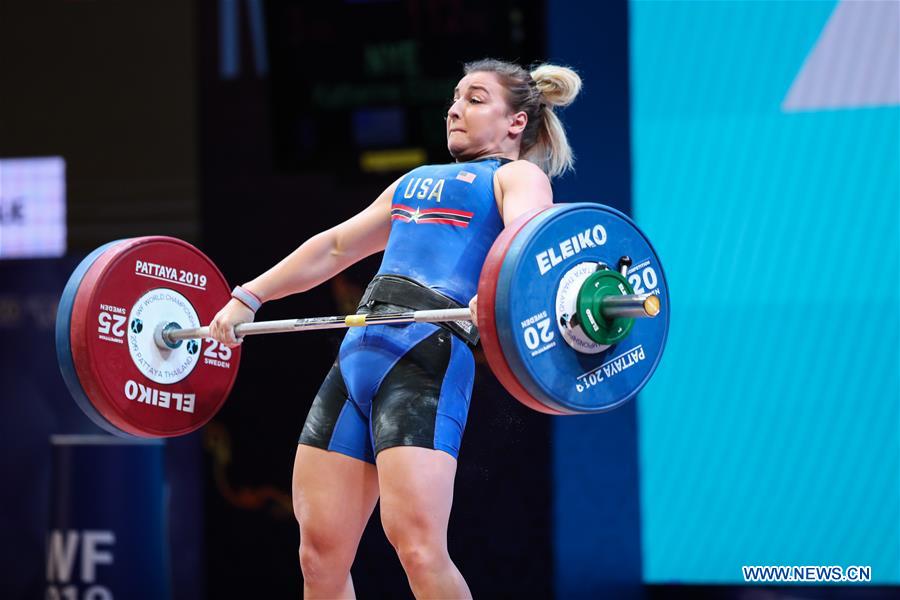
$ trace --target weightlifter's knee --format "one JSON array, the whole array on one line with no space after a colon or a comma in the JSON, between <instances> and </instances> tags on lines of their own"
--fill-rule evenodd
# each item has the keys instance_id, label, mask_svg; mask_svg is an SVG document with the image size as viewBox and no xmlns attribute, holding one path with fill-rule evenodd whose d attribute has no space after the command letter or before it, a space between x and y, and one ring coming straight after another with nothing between
<instances>
[{"instance_id":1,"label":"weightlifter's knee","mask_svg":"<svg viewBox=\"0 0 900 600\"><path fill-rule=\"evenodd\" d=\"M339 536L330 535L326 532L305 531L301 526L301 537L299 551L299 559L304 580L308 585L327 587L340 586L347 580L353 560L354 548L341 543Z\"/></svg>"},{"instance_id":2,"label":"weightlifter's knee","mask_svg":"<svg viewBox=\"0 0 900 600\"><path fill-rule=\"evenodd\" d=\"M452 566L449 556L445 547L436 544L418 543L413 542L396 546L396 551L406 574L411 580L426 580L445 571Z\"/></svg>"},{"instance_id":3,"label":"weightlifter's knee","mask_svg":"<svg viewBox=\"0 0 900 600\"><path fill-rule=\"evenodd\" d=\"M428 526L427 519L417 519L409 514L401 515L387 515L382 512L382 522L386 536L395 549L403 567L409 577L415 579L444 571L451 563L445 541L441 535Z\"/></svg>"}]
</instances>

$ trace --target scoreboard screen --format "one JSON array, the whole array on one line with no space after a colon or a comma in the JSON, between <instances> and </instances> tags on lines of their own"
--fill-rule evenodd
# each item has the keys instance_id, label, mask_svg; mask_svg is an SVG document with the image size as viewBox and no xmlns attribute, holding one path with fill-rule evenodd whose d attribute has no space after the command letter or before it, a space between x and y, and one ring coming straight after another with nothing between
<instances>
[{"instance_id":1,"label":"scoreboard screen","mask_svg":"<svg viewBox=\"0 0 900 600\"><path fill-rule=\"evenodd\" d=\"M0 158L0 259L46 258L63 256L66 251L66 195L65 162L62 157Z\"/></svg>"}]
</instances>

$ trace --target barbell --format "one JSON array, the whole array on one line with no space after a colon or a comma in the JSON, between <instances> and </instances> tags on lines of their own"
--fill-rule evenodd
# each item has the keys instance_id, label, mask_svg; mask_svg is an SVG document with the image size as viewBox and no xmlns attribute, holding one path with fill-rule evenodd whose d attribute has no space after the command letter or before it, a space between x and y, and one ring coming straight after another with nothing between
<instances>
[{"instance_id":1,"label":"barbell","mask_svg":"<svg viewBox=\"0 0 900 600\"><path fill-rule=\"evenodd\" d=\"M485 356L493 373L514 398L534 410L553 415L597 413L611 410L633 398L654 373L663 351L669 324L668 292L663 268L649 240L627 216L609 207L591 203L573 203L532 210L505 228L489 250L479 279L477 322ZM242 348L229 348L210 338L207 324L230 297L230 287L216 265L194 246L172 237L150 236L113 241L92 251L73 272L62 293L56 323L57 356L66 385L85 414L100 427L118 436L165 437L187 434L205 425L220 409L235 382ZM292 319L241 324L234 329L237 336L414 322L471 321L468 308Z\"/></svg>"}]
</instances>

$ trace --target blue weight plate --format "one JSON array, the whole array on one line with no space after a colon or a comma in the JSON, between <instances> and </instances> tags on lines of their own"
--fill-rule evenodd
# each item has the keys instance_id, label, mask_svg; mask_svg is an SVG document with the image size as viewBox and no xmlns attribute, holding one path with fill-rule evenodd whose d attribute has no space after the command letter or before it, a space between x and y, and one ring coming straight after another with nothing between
<instances>
[{"instance_id":1,"label":"blue weight plate","mask_svg":"<svg viewBox=\"0 0 900 600\"><path fill-rule=\"evenodd\" d=\"M629 218L617 210L594 203L559 204L534 218L519 232L509 248L498 278L495 311L499 339L510 368L528 391L545 405L567 413L596 413L613 409L633 398L652 376L663 352L669 324L669 297L663 268L650 242ZM584 353L573 348L562 338L556 306L557 291L565 275L582 262L603 262L614 270L621 256L629 256L634 262L626 275L637 293L656 293L661 300L661 313L654 318L636 319L631 333L619 343L594 353Z\"/></svg>"},{"instance_id":2,"label":"blue weight plate","mask_svg":"<svg viewBox=\"0 0 900 600\"><path fill-rule=\"evenodd\" d=\"M121 430L101 415L89 400L78 377L73 360L71 346L71 326L72 312L75 298L82 280L90 267L106 250L125 240L117 240L106 244L94 250L83 259L72 273L64 289L59 302L55 327L56 352L60 370L66 385L79 407L91 421L102 429L116 436L127 438L135 437Z\"/></svg>"}]
</instances>

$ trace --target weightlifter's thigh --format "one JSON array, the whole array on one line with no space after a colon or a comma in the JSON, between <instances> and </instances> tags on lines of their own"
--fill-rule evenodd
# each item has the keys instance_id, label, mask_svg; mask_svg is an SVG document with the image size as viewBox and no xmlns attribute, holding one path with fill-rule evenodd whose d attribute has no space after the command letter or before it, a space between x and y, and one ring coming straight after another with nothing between
<instances>
[{"instance_id":1,"label":"weightlifter's thigh","mask_svg":"<svg viewBox=\"0 0 900 600\"><path fill-rule=\"evenodd\" d=\"M292 484L293 507L301 531L301 564L303 560L305 550L310 562L326 561L332 567L346 566L348 570L355 555L361 536L377 502L379 494L378 478L375 465L337 452L329 451L303 444L298 444L294 464Z\"/></svg>"}]
</instances>

